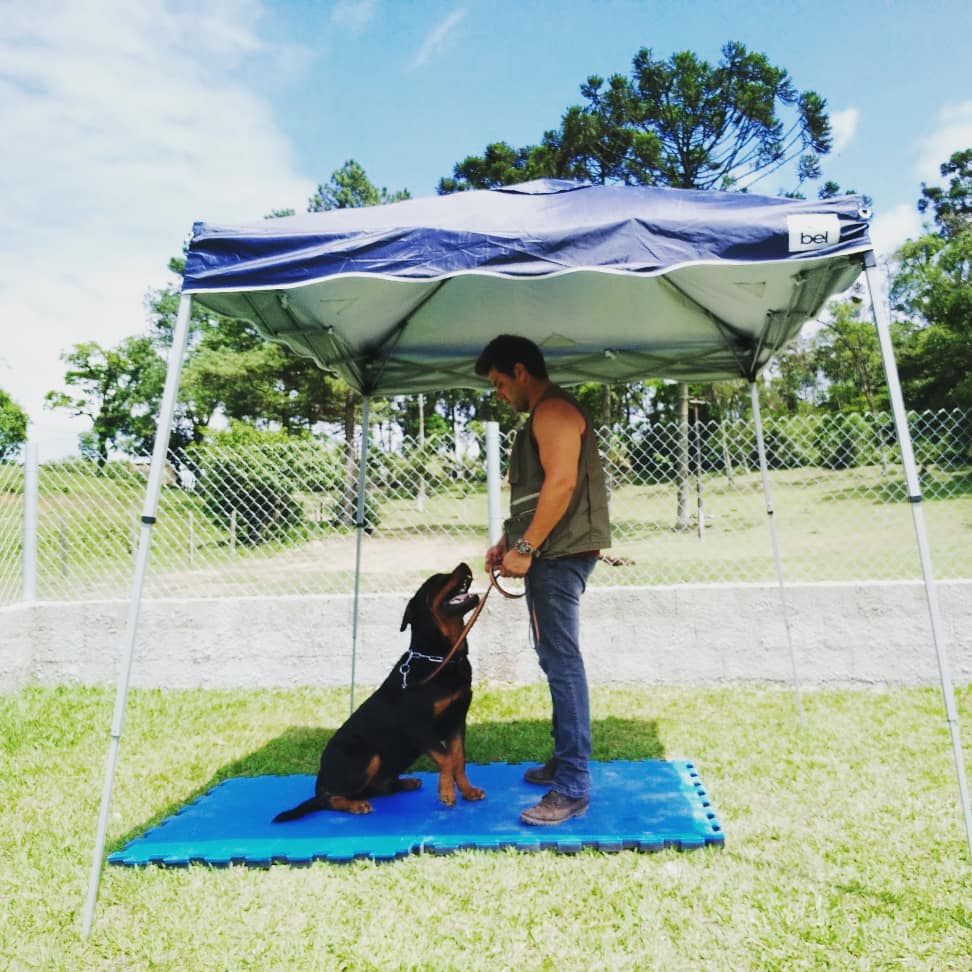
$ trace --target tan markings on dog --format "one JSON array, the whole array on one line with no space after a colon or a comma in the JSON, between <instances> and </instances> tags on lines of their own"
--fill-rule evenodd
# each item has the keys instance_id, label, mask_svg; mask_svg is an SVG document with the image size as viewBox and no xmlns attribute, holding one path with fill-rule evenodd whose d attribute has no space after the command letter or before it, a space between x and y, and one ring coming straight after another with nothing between
<instances>
[{"instance_id":1,"label":"tan markings on dog","mask_svg":"<svg viewBox=\"0 0 972 972\"><path fill-rule=\"evenodd\" d=\"M370 803L365 800L350 799L342 796L332 796L330 799L330 807L335 810L348 812L354 814L366 814L371 813L373 809Z\"/></svg>"},{"instance_id":2,"label":"tan markings on dog","mask_svg":"<svg viewBox=\"0 0 972 972\"><path fill-rule=\"evenodd\" d=\"M365 772L365 787L377 776L381 763L379 754L375 753L372 757L367 766Z\"/></svg>"},{"instance_id":3,"label":"tan markings on dog","mask_svg":"<svg viewBox=\"0 0 972 972\"><path fill-rule=\"evenodd\" d=\"M454 778L455 773L454 754L448 751L442 752L435 750L431 750L426 753L435 764L439 774L438 779L438 795L440 802L448 806L454 806L456 800Z\"/></svg>"},{"instance_id":4,"label":"tan markings on dog","mask_svg":"<svg viewBox=\"0 0 972 972\"><path fill-rule=\"evenodd\" d=\"M449 618L441 617L439 611L443 602L459 590L456 577L457 572L453 571L448 582L444 585L430 601L429 606L434 620L439 631L446 637L454 641L463 630L464 623L461 617Z\"/></svg>"},{"instance_id":5,"label":"tan markings on dog","mask_svg":"<svg viewBox=\"0 0 972 972\"><path fill-rule=\"evenodd\" d=\"M447 618L442 619L434 615L436 626L443 635L452 643L458 638L462 631L463 627L462 619Z\"/></svg>"},{"instance_id":6,"label":"tan markings on dog","mask_svg":"<svg viewBox=\"0 0 972 972\"><path fill-rule=\"evenodd\" d=\"M485 791L471 784L465 772L465 759L463 743L460 735L448 740L447 749L453 763L453 774L455 781L464 800L471 801L482 800L485 796Z\"/></svg>"},{"instance_id":7,"label":"tan markings on dog","mask_svg":"<svg viewBox=\"0 0 972 972\"><path fill-rule=\"evenodd\" d=\"M436 701L433 706L434 717L438 717L465 694L465 690L461 689L444 698Z\"/></svg>"}]
</instances>

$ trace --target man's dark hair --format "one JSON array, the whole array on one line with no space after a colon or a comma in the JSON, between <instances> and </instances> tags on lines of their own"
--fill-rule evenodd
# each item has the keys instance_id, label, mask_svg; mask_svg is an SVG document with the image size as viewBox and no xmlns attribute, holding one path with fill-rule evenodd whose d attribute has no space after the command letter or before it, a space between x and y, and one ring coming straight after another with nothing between
<instances>
[{"instance_id":1,"label":"man's dark hair","mask_svg":"<svg viewBox=\"0 0 972 972\"><path fill-rule=\"evenodd\" d=\"M484 376L492 369L513 377L515 364L521 363L534 378L546 379L548 375L544 357L539 347L530 339L516 335L502 334L490 341L480 354L476 362L475 369L477 375Z\"/></svg>"}]
</instances>

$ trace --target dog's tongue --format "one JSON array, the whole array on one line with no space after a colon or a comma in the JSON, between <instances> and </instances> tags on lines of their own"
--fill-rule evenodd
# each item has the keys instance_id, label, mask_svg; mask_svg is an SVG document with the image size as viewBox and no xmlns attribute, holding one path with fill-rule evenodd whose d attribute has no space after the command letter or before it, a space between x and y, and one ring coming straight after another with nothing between
<instances>
[{"instance_id":1,"label":"dog's tongue","mask_svg":"<svg viewBox=\"0 0 972 972\"><path fill-rule=\"evenodd\" d=\"M471 601L478 601L478 595L472 594L468 592L462 592L450 598L447 603L454 606L461 606Z\"/></svg>"}]
</instances>

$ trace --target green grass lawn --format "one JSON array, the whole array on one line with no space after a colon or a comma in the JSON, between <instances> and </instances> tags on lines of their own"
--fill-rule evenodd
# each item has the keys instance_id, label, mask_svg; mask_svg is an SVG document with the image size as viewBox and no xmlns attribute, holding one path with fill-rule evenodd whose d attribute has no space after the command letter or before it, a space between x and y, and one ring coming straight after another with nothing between
<instances>
[{"instance_id":1,"label":"green grass lawn","mask_svg":"<svg viewBox=\"0 0 972 972\"><path fill-rule=\"evenodd\" d=\"M692 758L696 763L726 832L725 848L688 852L557 855L467 851L444 857L416 856L395 862L269 868L105 869L92 938L79 940L113 699L110 689L33 688L0 698L0 968L59 970L563 970L814 969L963 970L972 968L972 877L942 701L938 690L818 691L805 693L806 727L800 728L791 691L774 689L601 688L593 690L596 758ZM208 691L133 691L130 700L109 825L109 851L223 778L241 774L315 772L321 743L347 714L346 691ZM543 686L476 689L467 745L472 761L525 760L547 756L549 707ZM965 687L957 698L967 741L972 737L972 689Z\"/></svg>"}]
</instances>

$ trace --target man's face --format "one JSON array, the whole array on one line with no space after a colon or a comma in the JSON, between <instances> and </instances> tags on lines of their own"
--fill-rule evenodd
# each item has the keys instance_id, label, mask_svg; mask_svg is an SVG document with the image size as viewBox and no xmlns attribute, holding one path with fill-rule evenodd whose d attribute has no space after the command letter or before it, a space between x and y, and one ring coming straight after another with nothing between
<instances>
[{"instance_id":1,"label":"man's face","mask_svg":"<svg viewBox=\"0 0 972 972\"><path fill-rule=\"evenodd\" d=\"M514 375L510 376L493 368L488 371L487 376L493 386L497 399L507 404L517 412L524 412L529 410L528 400L525 385L526 370L522 364L517 363L514 367Z\"/></svg>"}]
</instances>

